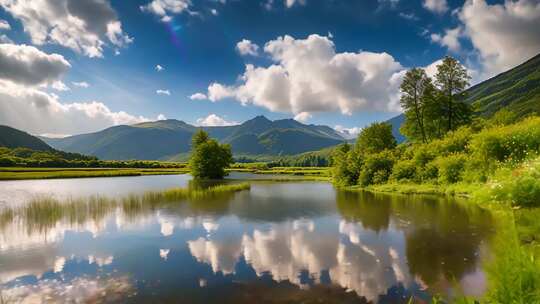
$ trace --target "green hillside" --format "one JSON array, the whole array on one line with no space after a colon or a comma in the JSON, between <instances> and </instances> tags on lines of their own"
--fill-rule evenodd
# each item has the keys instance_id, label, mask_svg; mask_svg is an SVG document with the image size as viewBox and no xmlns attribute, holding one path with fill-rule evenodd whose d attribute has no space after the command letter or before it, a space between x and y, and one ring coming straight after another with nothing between
<instances>
[{"instance_id":1,"label":"green hillside","mask_svg":"<svg viewBox=\"0 0 540 304\"><path fill-rule=\"evenodd\" d=\"M54 150L42 140L25 132L6 126L0 125L0 147L15 148L28 148L33 150L44 151L49 151Z\"/></svg>"},{"instance_id":2,"label":"green hillside","mask_svg":"<svg viewBox=\"0 0 540 304\"><path fill-rule=\"evenodd\" d=\"M78 135L60 139L42 138L48 143L55 148L60 150L96 156L101 159L112 160L126 160L130 159L153 160L163 160L183 158L190 150L191 135L199 128L177 120L162 120L164 121L148 122L127 126L116 126L94 133ZM310 125L303 124L291 119L287 119L272 121L263 116L258 116L239 125L219 127L203 127L211 136L221 142L230 144L235 155L289 155L316 150L336 145L344 141L340 134L328 126Z\"/></svg>"},{"instance_id":3,"label":"green hillside","mask_svg":"<svg viewBox=\"0 0 540 304\"><path fill-rule=\"evenodd\" d=\"M466 101L473 105L480 115L489 117L501 109L504 108L515 113L520 117L534 113L540 113L540 54L526 62L506 72L500 74L492 78L472 87L467 90Z\"/></svg>"}]
</instances>

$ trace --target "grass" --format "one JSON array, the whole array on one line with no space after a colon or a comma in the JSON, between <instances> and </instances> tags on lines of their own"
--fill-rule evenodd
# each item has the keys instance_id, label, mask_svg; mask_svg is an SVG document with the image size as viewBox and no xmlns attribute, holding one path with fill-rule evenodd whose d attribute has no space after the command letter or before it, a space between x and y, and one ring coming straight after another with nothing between
<instances>
[{"instance_id":1,"label":"grass","mask_svg":"<svg viewBox=\"0 0 540 304\"><path fill-rule=\"evenodd\" d=\"M196 201L200 203L211 204L214 198L250 189L250 183L232 184L212 186L206 188L174 188L161 191L149 191L139 195L133 194L117 199L100 196L92 196L85 198L69 198L65 200L60 200L47 196L34 198L23 206L14 208L5 208L0 211L0 228L16 219L22 219L28 225L28 229L41 231L52 228L59 221L66 220L72 223L83 223L90 219L98 220L103 218L112 211L119 208L127 215L133 216L145 211L172 204L179 203L184 200Z\"/></svg>"},{"instance_id":2,"label":"grass","mask_svg":"<svg viewBox=\"0 0 540 304\"><path fill-rule=\"evenodd\" d=\"M17 167L6 167L4 168L0 168L0 180L13 180L36 179L47 179L70 178L97 177L135 176L148 175L155 175L178 174L189 173L189 169L185 168L164 169L160 168L153 169L149 168L134 169L116 168L39 168Z\"/></svg>"},{"instance_id":3,"label":"grass","mask_svg":"<svg viewBox=\"0 0 540 304\"><path fill-rule=\"evenodd\" d=\"M186 174L190 172L188 167L180 168L50 168L12 167L0 167L0 180L48 179L71 178L98 177L133 176L150 175ZM258 174L267 174L305 176L309 180L329 180L330 176L330 168L324 167L279 167L269 168L259 163L240 165L235 164L226 171L230 172L242 172Z\"/></svg>"}]
</instances>

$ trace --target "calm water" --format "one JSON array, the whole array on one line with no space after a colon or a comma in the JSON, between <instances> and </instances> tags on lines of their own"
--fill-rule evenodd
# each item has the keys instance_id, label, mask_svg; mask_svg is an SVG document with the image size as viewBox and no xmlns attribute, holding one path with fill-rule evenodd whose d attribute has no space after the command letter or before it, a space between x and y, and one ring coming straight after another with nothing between
<instances>
[{"instance_id":1,"label":"calm water","mask_svg":"<svg viewBox=\"0 0 540 304\"><path fill-rule=\"evenodd\" d=\"M493 225L490 214L477 208L438 198L395 196L339 192L327 183L307 182L272 183L256 181L250 190L218 197L209 201L190 201L134 210L119 207L105 212L93 212L75 219L45 215L22 216L0 220L0 290L3 301L52 302L136 302L241 303L267 302L406 303L411 296L427 300L433 294L440 294L450 299L456 292L479 296L487 283L480 264L489 256L488 247ZM189 176L156 176L0 182L3 205L23 205L30 197L45 195L60 197L85 196L95 194L118 196L149 190L188 185ZM253 178L258 176L240 175Z\"/></svg>"}]
</instances>

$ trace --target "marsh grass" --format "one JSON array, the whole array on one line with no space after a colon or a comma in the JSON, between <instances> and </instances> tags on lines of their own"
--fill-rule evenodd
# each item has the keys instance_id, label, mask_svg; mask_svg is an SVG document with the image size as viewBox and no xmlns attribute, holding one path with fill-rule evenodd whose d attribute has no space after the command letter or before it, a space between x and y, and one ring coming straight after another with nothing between
<instances>
[{"instance_id":1,"label":"marsh grass","mask_svg":"<svg viewBox=\"0 0 540 304\"><path fill-rule=\"evenodd\" d=\"M140 195L132 194L116 199L96 195L85 198L70 198L63 200L45 196L33 198L26 205L16 208L6 208L0 211L0 228L18 218L24 220L29 231L43 231L54 227L59 221L66 220L72 224L76 223L81 224L91 219L96 221L102 219L111 212L119 208L128 216L135 216L142 213L188 200L212 204L212 199L224 194L229 194L250 189L250 183L233 184L212 186L205 188L175 188L162 191L149 191Z\"/></svg>"}]
</instances>

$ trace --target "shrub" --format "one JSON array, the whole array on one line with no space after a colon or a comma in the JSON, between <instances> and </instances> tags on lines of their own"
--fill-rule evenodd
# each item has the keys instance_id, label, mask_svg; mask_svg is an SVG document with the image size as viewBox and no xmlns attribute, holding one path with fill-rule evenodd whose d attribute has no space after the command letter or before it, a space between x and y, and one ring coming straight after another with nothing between
<instances>
[{"instance_id":1,"label":"shrub","mask_svg":"<svg viewBox=\"0 0 540 304\"><path fill-rule=\"evenodd\" d=\"M517 163L537 154L540 149L540 117L535 117L526 119L522 122L511 125L487 129L479 133L471 140L470 147L475 157L482 161L485 167L489 168L490 163L494 161Z\"/></svg>"},{"instance_id":2,"label":"shrub","mask_svg":"<svg viewBox=\"0 0 540 304\"><path fill-rule=\"evenodd\" d=\"M394 162L394 158L391 151L384 151L379 153L367 155L363 163L359 178L359 183L363 186L367 186L376 183L380 184L387 181L391 173Z\"/></svg>"},{"instance_id":3,"label":"shrub","mask_svg":"<svg viewBox=\"0 0 540 304\"><path fill-rule=\"evenodd\" d=\"M412 181L417 179L417 169L416 171L417 166L415 160L400 160L395 163L393 167L392 172L391 179L397 181Z\"/></svg>"},{"instance_id":4,"label":"shrub","mask_svg":"<svg viewBox=\"0 0 540 304\"><path fill-rule=\"evenodd\" d=\"M438 176L439 182L444 183L456 183L462 179L462 173L466 160L465 155L461 154L453 154L443 157L439 157L436 161L438 169Z\"/></svg>"}]
</instances>

